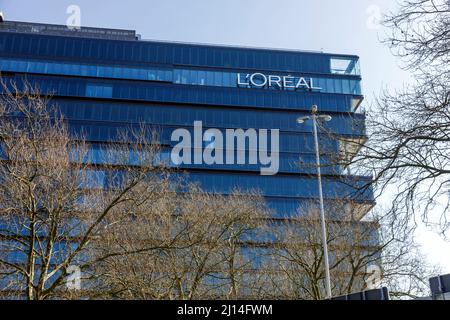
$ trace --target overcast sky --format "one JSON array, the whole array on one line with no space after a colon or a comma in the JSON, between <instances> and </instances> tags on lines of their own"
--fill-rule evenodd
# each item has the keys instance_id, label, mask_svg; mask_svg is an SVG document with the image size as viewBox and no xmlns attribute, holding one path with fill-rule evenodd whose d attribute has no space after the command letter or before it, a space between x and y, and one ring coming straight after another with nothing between
<instances>
[{"instance_id":1,"label":"overcast sky","mask_svg":"<svg viewBox=\"0 0 450 320\"><path fill-rule=\"evenodd\" d=\"M67 9L70 5L77 5L81 10L81 26L87 26L132 29L141 34L143 39L148 39L247 46L323 51L327 52L355 54L360 56L363 80L363 89L366 96L365 104L369 104L382 88L399 88L406 82L410 80L408 74L400 68L401 64L379 40L383 38L385 32L377 23L382 13L395 9L395 1L389 0L205 0L65 0L0 0L0 8L6 20L15 20L32 22L66 24L68 18ZM421 228L417 236L430 262L441 264L444 272L450 273L450 244L440 239L438 235Z\"/></svg>"}]
</instances>

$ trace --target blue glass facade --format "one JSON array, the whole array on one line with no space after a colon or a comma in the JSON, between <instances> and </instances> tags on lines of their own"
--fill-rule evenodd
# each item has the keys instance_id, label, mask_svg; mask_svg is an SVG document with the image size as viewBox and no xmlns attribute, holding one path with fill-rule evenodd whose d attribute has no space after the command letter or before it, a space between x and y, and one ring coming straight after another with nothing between
<instances>
[{"instance_id":1,"label":"blue glass facade","mask_svg":"<svg viewBox=\"0 0 450 320\"><path fill-rule=\"evenodd\" d=\"M290 217L302 201L315 201L318 196L314 164L313 140L311 123L297 124L296 119L309 114L312 105L317 104L322 112L332 115L333 120L322 127L320 144L323 151L324 195L327 201L344 198L354 199L369 208L373 202L372 190L357 191L357 187L367 183L370 178L345 176L343 168L331 163L343 146L327 132L350 138L365 139L364 116L356 111L362 98L358 57L320 53L228 47L129 40L100 39L27 33L0 32L0 70L3 78L10 78L20 84L24 79L44 92L53 95L52 103L57 104L69 122L71 131L84 133L92 145L93 160L102 161L98 146L115 138L118 131L143 123L158 130L163 146L161 158L172 166L178 166L170 160L170 152L175 143L169 138L175 129L182 128L192 131L194 121L202 121L204 129L215 128L221 131L231 128L280 129L280 172L273 176L262 176L257 165L246 164L238 165L179 165L193 181L197 181L206 190L227 194L237 187L241 190L260 190L277 217ZM275 86L252 87L239 85L237 77L254 73L290 77L295 81L304 78L314 84L314 88L283 88ZM93 177L98 185L102 186L102 173L96 172Z\"/></svg>"},{"instance_id":2,"label":"blue glass facade","mask_svg":"<svg viewBox=\"0 0 450 320\"><path fill-rule=\"evenodd\" d=\"M105 78L163 82L175 84L194 85L225 87L235 88L239 86L236 80L237 77L246 78L238 72L212 71L193 69L170 68L161 67L145 68L97 65L78 64L74 63L45 61L22 59L14 59L2 58L0 61L0 69L7 72L18 72L57 75L80 76L94 78ZM315 76L310 78L317 87L316 91L320 91L328 93L336 93L360 95L361 91L360 81L358 79ZM298 75L293 78L298 79L303 75ZM277 88L271 87L267 89L275 90ZM294 75L292 73L284 75Z\"/></svg>"}]
</instances>

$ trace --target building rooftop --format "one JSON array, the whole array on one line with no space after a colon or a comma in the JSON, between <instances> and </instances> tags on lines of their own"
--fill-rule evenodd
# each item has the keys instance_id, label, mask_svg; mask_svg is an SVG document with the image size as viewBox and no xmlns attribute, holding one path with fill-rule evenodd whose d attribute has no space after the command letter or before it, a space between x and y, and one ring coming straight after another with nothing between
<instances>
[{"instance_id":1,"label":"building rooftop","mask_svg":"<svg viewBox=\"0 0 450 320\"><path fill-rule=\"evenodd\" d=\"M116 40L140 41L158 43L169 43L177 45L189 45L204 46L220 48L230 48L248 50L259 50L279 52L305 53L322 54L327 54L335 56L350 57L358 59L359 57L349 54L341 54L329 53L321 51L311 50L305 50L281 48L272 48L245 46L239 45L202 43L167 40L145 39L141 39L141 36L134 30L118 29L89 27L71 28L65 25L12 21L0 20L0 32L29 33L49 35L60 36L64 36L101 39Z\"/></svg>"},{"instance_id":2,"label":"building rooftop","mask_svg":"<svg viewBox=\"0 0 450 320\"><path fill-rule=\"evenodd\" d=\"M4 21L0 21L0 31L4 32L25 33L32 33L49 35L64 36L91 38L117 40L136 40L139 39L134 30L127 30L104 28L87 27L71 28L65 25L34 23L14 21Z\"/></svg>"}]
</instances>

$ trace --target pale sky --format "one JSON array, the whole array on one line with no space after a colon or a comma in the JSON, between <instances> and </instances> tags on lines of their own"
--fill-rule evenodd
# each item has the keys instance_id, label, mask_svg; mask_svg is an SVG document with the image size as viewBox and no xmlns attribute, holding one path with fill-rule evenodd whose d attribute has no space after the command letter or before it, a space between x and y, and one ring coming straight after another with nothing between
<instances>
[{"instance_id":1,"label":"pale sky","mask_svg":"<svg viewBox=\"0 0 450 320\"><path fill-rule=\"evenodd\" d=\"M0 8L6 20L13 20L46 23L65 24L69 16L66 12L69 5L78 5L81 10L81 26L88 26L133 29L142 35L142 39L147 39L248 46L322 51L336 53L356 54L360 56L363 81L363 89L366 96L365 104L370 104L376 94L383 88L399 88L410 79L408 73L401 70L398 61L379 40L385 31L376 23L382 13L395 9L396 1L387 0L202 0L34 0L0 0ZM422 246L422 252L427 255L429 262L442 265L444 273L450 273L450 243L444 242L438 235L428 231L424 228L419 228L417 238Z\"/></svg>"}]
</instances>

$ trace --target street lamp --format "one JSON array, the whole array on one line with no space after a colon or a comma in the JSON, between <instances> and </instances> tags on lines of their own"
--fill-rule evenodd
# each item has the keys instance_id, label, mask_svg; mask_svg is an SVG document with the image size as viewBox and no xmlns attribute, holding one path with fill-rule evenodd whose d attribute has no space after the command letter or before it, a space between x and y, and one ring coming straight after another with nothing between
<instances>
[{"instance_id":1,"label":"street lamp","mask_svg":"<svg viewBox=\"0 0 450 320\"><path fill-rule=\"evenodd\" d=\"M322 233L322 237L324 254L326 285L327 297L328 299L332 298L329 265L328 253L327 238L325 218L323 196L321 177L320 161L319 146L317 128L317 120L319 119L327 122L332 120L332 117L329 115L319 115L317 105L312 105L312 116L301 117L297 119L298 124L302 124L306 121L312 119L315 144L316 161L318 181L319 196L320 206L320 213Z\"/></svg>"}]
</instances>

